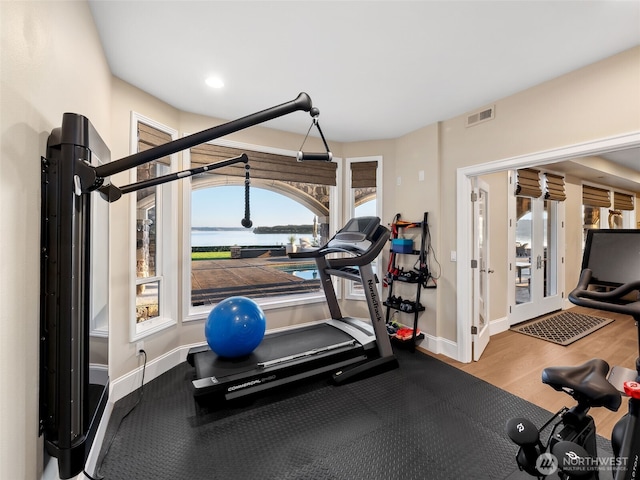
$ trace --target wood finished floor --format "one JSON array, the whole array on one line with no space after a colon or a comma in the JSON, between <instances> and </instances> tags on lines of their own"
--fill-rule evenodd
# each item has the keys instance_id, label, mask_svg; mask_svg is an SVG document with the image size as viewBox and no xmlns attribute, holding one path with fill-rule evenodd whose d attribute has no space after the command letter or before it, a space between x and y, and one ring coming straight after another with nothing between
<instances>
[{"instance_id":1,"label":"wood finished floor","mask_svg":"<svg viewBox=\"0 0 640 480\"><path fill-rule=\"evenodd\" d=\"M556 412L563 406L572 406L573 399L565 393L556 391L541 382L541 370L548 366L575 365L593 358L601 358L607 361L611 367L617 365L633 369L638 352L638 335L633 319L628 316L578 307L574 307L570 311L615 319L612 323L566 347L554 344L519 333L508 331L492 336L490 341L480 360L469 364L460 363L442 355L432 355L443 361L552 412ZM591 413L596 423L599 435L609 439L614 424L627 410L627 402L625 397L617 413L603 408L592 409Z\"/></svg>"}]
</instances>

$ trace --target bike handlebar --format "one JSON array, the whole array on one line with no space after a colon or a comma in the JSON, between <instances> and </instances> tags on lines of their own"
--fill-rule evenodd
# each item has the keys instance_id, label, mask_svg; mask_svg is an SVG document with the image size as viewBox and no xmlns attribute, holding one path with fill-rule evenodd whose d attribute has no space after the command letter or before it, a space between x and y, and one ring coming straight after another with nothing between
<instances>
[{"instance_id":1,"label":"bike handlebar","mask_svg":"<svg viewBox=\"0 0 640 480\"><path fill-rule=\"evenodd\" d=\"M626 283L608 292L599 292L588 289L593 272L589 269L584 269L581 274L577 287L569 294L569 300L573 303L577 305L601 310L630 315L636 319L640 319L640 300L628 303L621 303L624 296L635 290L640 290L640 280L632 282Z\"/></svg>"}]
</instances>

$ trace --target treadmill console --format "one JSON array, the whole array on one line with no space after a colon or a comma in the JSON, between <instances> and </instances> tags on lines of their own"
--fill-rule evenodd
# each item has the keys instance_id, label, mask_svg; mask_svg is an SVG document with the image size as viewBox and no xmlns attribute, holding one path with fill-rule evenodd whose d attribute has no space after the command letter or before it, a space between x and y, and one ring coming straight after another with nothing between
<instances>
[{"instance_id":1,"label":"treadmill console","mask_svg":"<svg viewBox=\"0 0 640 480\"><path fill-rule=\"evenodd\" d=\"M350 219L346 225L327 243L326 248L365 252L369 249L374 241L373 235L377 232L380 221L378 217L369 216L371 217L358 217Z\"/></svg>"}]
</instances>

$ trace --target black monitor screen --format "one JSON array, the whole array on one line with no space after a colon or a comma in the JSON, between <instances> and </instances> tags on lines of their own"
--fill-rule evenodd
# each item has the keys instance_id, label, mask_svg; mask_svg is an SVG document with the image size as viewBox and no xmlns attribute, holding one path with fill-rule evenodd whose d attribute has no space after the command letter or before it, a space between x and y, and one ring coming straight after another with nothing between
<instances>
[{"instance_id":1,"label":"black monitor screen","mask_svg":"<svg viewBox=\"0 0 640 480\"><path fill-rule=\"evenodd\" d=\"M587 236L583 260L582 269L589 268L592 272L591 283L608 286L617 286L627 283L640 280L640 230L628 229L607 230L594 229L587 231Z\"/></svg>"}]
</instances>

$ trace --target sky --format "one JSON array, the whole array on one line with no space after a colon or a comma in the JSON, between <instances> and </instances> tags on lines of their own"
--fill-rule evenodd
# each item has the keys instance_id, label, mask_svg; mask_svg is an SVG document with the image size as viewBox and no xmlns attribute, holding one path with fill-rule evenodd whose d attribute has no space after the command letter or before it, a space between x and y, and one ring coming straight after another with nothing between
<instances>
[{"instance_id":1,"label":"sky","mask_svg":"<svg viewBox=\"0 0 640 480\"><path fill-rule=\"evenodd\" d=\"M241 221L244 217L244 186L223 186L196 190L192 192L192 226L197 227L210 226L242 228ZM307 208L286 196L267 190L251 186L250 193L250 218L255 226L270 226L288 224L296 225L301 224L312 225L314 218L314 213Z\"/></svg>"}]
</instances>

